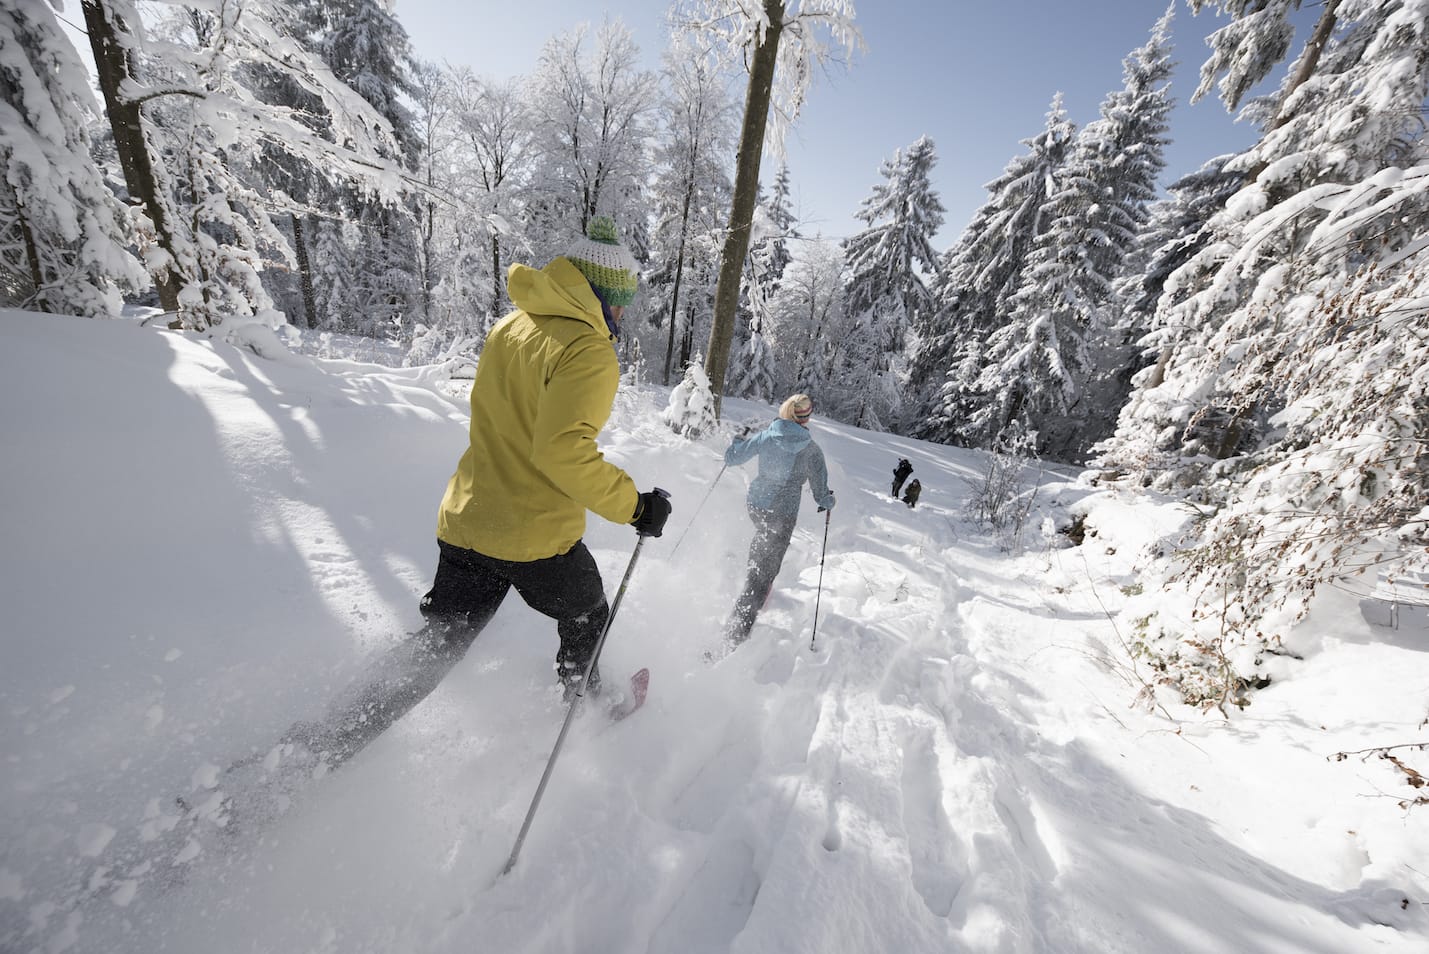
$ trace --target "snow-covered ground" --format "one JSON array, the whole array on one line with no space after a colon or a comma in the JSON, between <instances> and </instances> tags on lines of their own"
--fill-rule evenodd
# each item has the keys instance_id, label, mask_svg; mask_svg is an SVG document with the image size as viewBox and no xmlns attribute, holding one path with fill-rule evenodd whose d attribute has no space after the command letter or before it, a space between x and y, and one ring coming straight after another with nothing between
<instances>
[{"instance_id":1,"label":"snow-covered ground","mask_svg":"<svg viewBox=\"0 0 1429 954\"><path fill-rule=\"evenodd\" d=\"M1429 951L1429 808L1401 809L1406 776L1382 759L1332 761L1333 753L1429 739L1429 638L1420 619L1373 627L1350 596L1330 595L1311 617L1320 649L1228 722L1167 704L1172 720L1129 704L1140 686L1120 643L1130 623L1118 618L1145 546L1175 542L1184 514L1173 507L1049 481L1017 554L964 517L979 454L814 420L838 496L820 569L825 522L808 501L772 600L745 647L707 663L737 589L750 528L741 503L749 469L720 470L723 435L687 442L659 422L665 390L622 392L602 446L643 487L667 487L675 508L665 537L645 543L602 659L608 681L643 664L654 672L648 707L617 725L588 714L576 722L515 871L499 877L564 716L551 672L555 627L512 598L439 690L345 768L317 781L268 829L233 840L205 821L180 866L141 837L222 765L267 746L295 719L314 716L365 662L420 624L416 604L435 566L435 507L466 438L464 401L442 394L432 372L291 355L272 361L228 345L138 325L0 312L0 598L5 628L0 650L0 948L7 952L726 952L1062 952L1327 954ZM587 539L613 592L634 551L634 531L590 517ZM897 457L910 457L924 490L916 510L887 495ZM1096 532L1080 548L1039 527L1084 510ZM727 401L726 421L771 417L771 407Z\"/></svg>"}]
</instances>

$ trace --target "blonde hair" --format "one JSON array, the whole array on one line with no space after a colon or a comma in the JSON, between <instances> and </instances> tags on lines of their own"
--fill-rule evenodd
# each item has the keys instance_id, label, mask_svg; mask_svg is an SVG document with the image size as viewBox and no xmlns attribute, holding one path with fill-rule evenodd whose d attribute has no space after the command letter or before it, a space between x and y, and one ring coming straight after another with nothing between
<instances>
[{"instance_id":1,"label":"blonde hair","mask_svg":"<svg viewBox=\"0 0 1429 954\"><path fill-rule=\"evenodd\" d=\"M800 393L789 396L781 405L779 411L779 417L786 420L795 420L804 419L800 423L808 420L812 413L813 402L809 395Z\"/></svg>"}]
</instances>

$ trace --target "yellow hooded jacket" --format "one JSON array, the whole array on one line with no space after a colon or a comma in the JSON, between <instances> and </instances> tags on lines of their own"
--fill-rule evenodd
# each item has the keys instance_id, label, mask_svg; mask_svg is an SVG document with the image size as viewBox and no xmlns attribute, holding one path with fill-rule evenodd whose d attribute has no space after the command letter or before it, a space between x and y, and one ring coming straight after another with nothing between
<instances>
[{"instance_id":1,"label":"yellow hooded jacket","mask_svg":"<svg viewBox=\"0 0 1429 954\"><path fill-rule=\"evenodd\" d=\"M558 257L540 271L517 263L508 270L508 292L517 309L492 328L481 354L471 395L470 443L447 487L438 518L438 539L497 559L526 562L564 554L584 536L587 509L617 524L632 521L639 494L630 476L604 458L595 441L609 416L619 380L618 360L598 302L586 278L566 258Z\"/></svg>"}]
</instances>

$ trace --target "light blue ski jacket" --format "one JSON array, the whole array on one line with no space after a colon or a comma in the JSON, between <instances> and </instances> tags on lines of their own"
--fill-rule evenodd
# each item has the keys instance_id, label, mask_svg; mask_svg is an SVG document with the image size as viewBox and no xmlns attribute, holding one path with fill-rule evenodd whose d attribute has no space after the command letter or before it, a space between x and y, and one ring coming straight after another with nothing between
<instances>
[{"instance_id":1,"label":"light blue ski jacket","mask_svg":"<svg viewBox=\"0 0 1429 954\"><path fill-rule=\"evenodd\" d=\"M827 471L824 456L806 428L791 420L776 419L770 426L746 438L736 439L725 453L725 465L741 465L758 455L758 473L749 487L746 501L749 507L795 517L799 511L801 487L807 479L813 497L820 507L832 510L835 498L827 484Z\"/></svg>"}]
</instances>

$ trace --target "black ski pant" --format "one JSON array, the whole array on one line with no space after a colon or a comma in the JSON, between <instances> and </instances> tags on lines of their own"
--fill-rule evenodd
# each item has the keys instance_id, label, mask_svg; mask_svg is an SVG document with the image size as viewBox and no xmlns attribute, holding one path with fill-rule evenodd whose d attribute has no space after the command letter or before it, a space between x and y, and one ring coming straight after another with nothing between
<instances>
[{"instance_id":1,"label":"black ski pant","mask_svg":"<svg viewBox=\"0 0 1429 954\"><path fill-rule=\"evenodd\" d=\"M730 644L737 645L747 639L759 612L767 600L788 548L798 515L786 515L750 507L749 513L754 525L754 535L750 546L745 583L726 627L724 637Z\"/></svg>"},{"instance_id":2,"label":"black ski pant","mask_svg":"<svg viewBox=\"0 0 1429 954\"><path fill-rule=\"evenodd\" d=\"M556 659L565 680L578 679L589 662L609 614L598 566L582 541L564 554L529 562L503 561L439 541L440 555L434 583L419 605L427 625L382 656L339 698L321 724L302 723L292 728L286 740L304 744L334 767L354 755L430 694L463 656L513 587L531 608L556 620L560 645ZM598 689L599 673L591 672L590 689Z\"/></svg>"}]
</instances>

